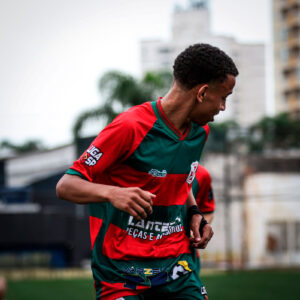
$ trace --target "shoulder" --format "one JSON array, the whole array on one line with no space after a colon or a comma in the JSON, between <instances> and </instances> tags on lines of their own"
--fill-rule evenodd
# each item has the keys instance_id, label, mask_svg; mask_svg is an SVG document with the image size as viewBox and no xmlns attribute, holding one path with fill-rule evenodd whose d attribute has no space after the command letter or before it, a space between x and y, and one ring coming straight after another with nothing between
<instances>
[{"instance_id":1,"label":"shoulder","mask_svg":"<svg viewBox=\"0 0 300 300\"><path fill-rule=\"evenodd\" d=\"M196 172L196 177L199 181L199 179L203 180L207 180L210 181L211 179L211 177L209 172L206 168L199 164Z\"/></svg>"},{"instance_id":2,"label":"shoulder","mask_svg":"<svg viewBox=\"0 0 300 300\"><path fill-rule=\"evenodd\" d=\"M147 102L140 105L135 106L120 114L108 125L103 129L100 135L107 135L117 137L121 137L128 142L138 139L139 140L143 138L149 131L153 126L157 119L150 102Z\"/></svg>"},{"instance_id":3,"label":"shoulder","mask_svg":"<svg viewBox=\"0 0 300 300\"><path fill-rule=\"evenodd\" d=\"M113 122L114 123L123 123L126 127L126 125L130 127L133 126L135 127L139 124L144 124L151 123L153 124L156 120L157 119L155 114L153 111L152 107L151 102L145 102L145 103L130 108L126 111L117 116Z\"/></svg>"}]
</instances>

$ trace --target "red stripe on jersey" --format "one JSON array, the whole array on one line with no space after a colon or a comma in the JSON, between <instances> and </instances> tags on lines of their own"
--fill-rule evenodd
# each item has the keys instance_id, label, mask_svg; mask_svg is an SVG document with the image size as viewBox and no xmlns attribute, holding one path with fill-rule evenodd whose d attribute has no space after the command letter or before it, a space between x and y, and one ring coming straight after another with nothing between
<instances>
[{"instance_id":1,"label":"red stripe on jersey","mask_svg":"<svg viewBox=\"0 0 300 300\"><path fill-rule=\"evenodd\" d=\"M174 205L184 205L187 199L190 189L190 187L186 181L187 177L187 174L168 174L165 179L163 183L159 188L159 196L153 199L153 205L167 206Z\"/></svg>"},{"instance_id":2,"label":"red stripe on jersey","mask_svg":"<svg viewBox=\"0 0 300 300\"><path fill-rule=\"evenodd\" d=\"M187 198L190 190L190 187L186 181L188 174L168 174L164 177L155 177L148 173L139 171L127 165L118 165L113 168L109 177L109 184L117 186L126 187L139 187L144 190L148 191L158 196L153 199L153 205L167 206L172 205L181 205L185 204Z\"/></svg>"},{"instance_id":3,"label":"red stripe on jersey","mask_svg":"<svg viewBox=\"0 0 300 300\"><path fill-rule=\"evenodd\" d=\"M114 300L120 297L127 296L132 296L137 295L144 291L148 289L150 287L144 286L137 286L137 289L135 290L125 287L124 288L124 283L113 283L102 281L101 282L100 281L101 285L102 286L100 298L104 300Z\"/></svg>"},{"instance_id":4,"label":"red stripe on jersey","mask_svg":"<svg viewBox=\"0 0 300 300\"><path fill-rule=\"evenodd\" d=\"M131 236L127 231L120 228L115 225L110 224L104 239L103 248L103 254L112 259L118 260L147 259L151 256L151 259L160 258L173 258L185 253L191 253L190 246L190 242L182 226L182 232L176 232L158 239L153 235L151 241L149 236L145 232L136 228L132 229ZM138 233L140 233L140 237L138 237Z\"/></svg>"},{"instance_id":5,"label":"red stripe on jersey","mask_svg":"<svg viewBox=\"0 0 300 300\"><path fill-rule=\"evenodd\" d=\"M91 247L92 251L93 249L94 244L99 232L102 225L103 220L96 217L91 216L89 217L90 231Z\"/></svg>"},{"instance_id":6,"label":"red stripe on jersey","mask_svg":"<svg viewBox=\"0 0 300 300\"><path fill-rule=\"evenodd\" d=\"M205 142L206 142L209 135L209 133L210 129L208 124L207 124L203 126L203 130L204 129L206 133L206 137Z\"/></svg>"}]
</instances>

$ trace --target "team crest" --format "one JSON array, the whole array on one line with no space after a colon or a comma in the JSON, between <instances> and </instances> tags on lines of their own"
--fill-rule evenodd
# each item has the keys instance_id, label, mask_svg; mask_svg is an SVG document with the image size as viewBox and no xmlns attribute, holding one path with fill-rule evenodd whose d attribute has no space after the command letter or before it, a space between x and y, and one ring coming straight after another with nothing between
<instances>
[{"instance_id":1,"label":"team crest","mask_svg":"<svg viewBox=\"0 0 300 300\"><path fill-rule=\"evenodd\" d=\"M192 270L190 269L187 261L178 261L178 263L171 269L170 276L172 280L175 280L180 277L190 272L192 272Z\"/></svg>"},{"instance_id":2,"label":"team crest","mask_svg":"<svg viewBox=\"0 0 300 300\"><path fill-rule=\"evenodd\" d=\"M186 180L186 181L189 185L193 182L198 166L199 162L198 164L198 161L196 161L191 164L191 169L189 174Z\"/></svg>"}]
</instances>

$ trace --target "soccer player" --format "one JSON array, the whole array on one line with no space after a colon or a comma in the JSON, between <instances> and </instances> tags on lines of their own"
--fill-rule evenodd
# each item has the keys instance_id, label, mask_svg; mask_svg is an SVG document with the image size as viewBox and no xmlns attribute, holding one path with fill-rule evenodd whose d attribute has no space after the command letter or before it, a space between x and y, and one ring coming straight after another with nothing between
<instances>
[{"instance_id":1,"label":"soccer player","mask_svg":"<svg viewBox=\"0 0 300 300\"><path fill-rule=\"evenodd\" d=\"M215 204L214 196L213 192L211 176L206 168L199 164L196 172L194 180L192 186L192 191L198 207L203 214L203 216L207 222L211 224L214 216ZM201 268L200 257L200 253L201 252L197 251L196 260L197 269L199 274Z\"/></svg>"},{"instance_id":2,"label":"soccer player","mask_svg":"<svg viewBox=\"0 0 300 300\"><path fill-rule=\"evenodd\" d=\"M162 297L166 299L206 299L205 289L197 273L192 253L192 248L205 248L213 234L211 226L207 224L199 213L191 189L200 156L208 134L208 127L207 123L214 120L214 116L225 109L227 96L232 93L238 71L232 59L220 49L207 44L195 44L184 50L175 60L173 69L174 81L167 94L158 100L133 107L116 117L113 122L103 129L89 147L60 180L57 185L57 197L76 203L89 204L92 257L92 267L97 299L109 300L120 299L158 299ZM200 223L202 228L200 236Z\"/></svg>"}]
</instances>

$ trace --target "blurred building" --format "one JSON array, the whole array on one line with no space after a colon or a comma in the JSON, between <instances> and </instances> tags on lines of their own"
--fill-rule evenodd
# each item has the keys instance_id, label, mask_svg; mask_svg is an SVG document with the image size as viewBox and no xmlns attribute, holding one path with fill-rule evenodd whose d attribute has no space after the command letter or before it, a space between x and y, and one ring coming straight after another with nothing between
<instances>
[{"instance_id":1,"label":"blurred building","mask_svg":"<svg viewBox=\"0 0 300 300\"><path fill-rule=\"evenodd\" d=\"M273 0L273 28L274 44L275 94L275 113L288 112L293 116L300 117L300 0Z\"/></svg>"},{"instance_id":2,"label":"blurred building","mask_svg":"<svg viewBox=\"0 0 300 300\"><path fill-rule=\"evenodd\" d=\"M243 240L245 259L248 267L277 266L290 266L294 267L300 265L300 196L299 192L300 172L300 159L299 154L296 156L279 153L279 155L257 156L250 157L247 161L247 171L244 183L244 225L247 233Z\"/></svg>"},{"instance_id":3,"label":"blurred building","mask_svg":"<svg viewBox=\"0 0 300 300\"><path fill-rule=\"evenodd\" d=\"M219 47L232 57L236 64L240 73L237 79L237 83L233 95L228 98L230 104L223 113L218 116L216 120L235 119L241 126L246 127L256 122L265 116L266 111L265 72L265 58L264 54L265 48L263 44L242 44L229 37L214 35L210 29L210 23L209 0L189 1L189 5L186 9L177 7L174 12L172 18L171 41L149 40L141 41L141 64L142 74L148 71L163 70L172 70L172 65L176 56L189 45L200 42L205 43L209 43Z\"/></svg>"},{"instance_id":4,"label":"blurred building","mask_svg":"<svg viewBox=\"0 0 300 300\"><path fill-rule=\"evenodd\" d=\"M4 158L0 159L0 268L45 267L61 267L80 266L84 260L90 257L89 229L87 207L78 205L65 201L57 199L55 187L58 181L75 159L77 155L75 145L67 145L44 151L37 151L26 154Z\"/></svg>"},{"instance_id":5,"label":"blurred building","mask_svg":"<svg viewBox=\"0 0 300 300\"><path fill-rule=\"evenodd\" d=\"M216 209L212 225L215 233L213 238L208 245L206 249L201 251L203 267L214 266L230 268L296 267L300 266L300 203L299 193L300 171L300 154L286 153L274 153L266 155L254 155L243 157L236 154L227 155L210 153L204 156L203 164L211 173L216 205Z\"/></svg>"}]
</instances>

